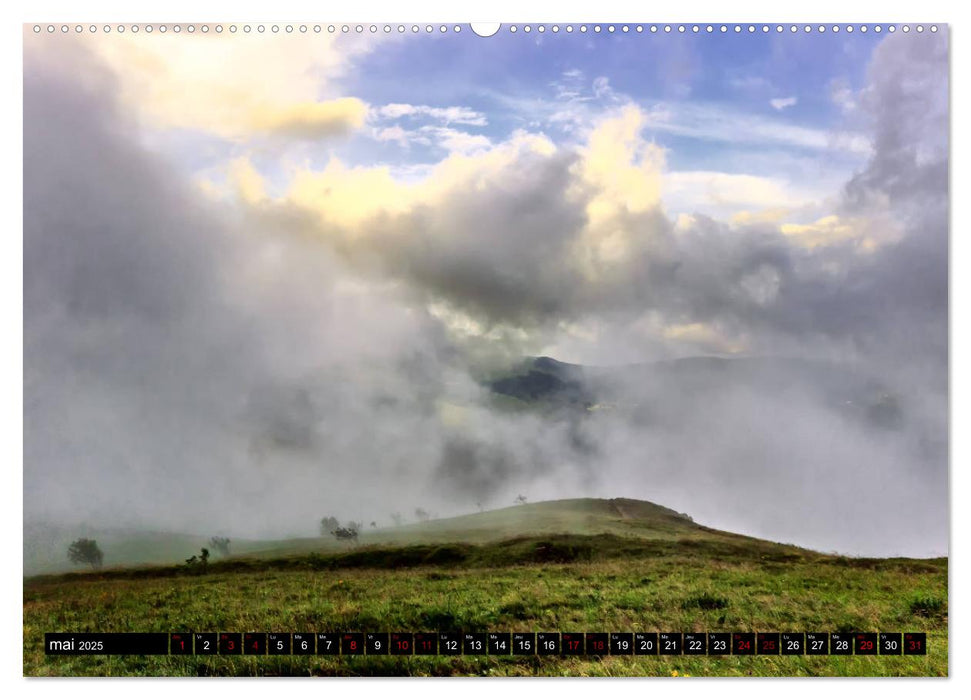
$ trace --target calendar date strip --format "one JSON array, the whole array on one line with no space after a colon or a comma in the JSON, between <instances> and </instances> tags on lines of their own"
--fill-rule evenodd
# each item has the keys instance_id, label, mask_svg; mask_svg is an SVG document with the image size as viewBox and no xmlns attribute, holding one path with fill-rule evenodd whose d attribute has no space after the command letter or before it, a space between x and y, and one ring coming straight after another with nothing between
<instances>
[{"instance_id":1,"label":"calendar date strip","mask_svg":"<svg viewBox=\"0 0 971 700\"><path fill-rule=\"evenodd\" d=\"M926 655L926 633L910 632L588 632L310 632L300 633L246 632L106 633L46 633L44 642L46 655L223 655L272 656L278 655L377 656L393 655L588 656L626 655L668 656L863 655Z\"/></svg>"}]
</instances>

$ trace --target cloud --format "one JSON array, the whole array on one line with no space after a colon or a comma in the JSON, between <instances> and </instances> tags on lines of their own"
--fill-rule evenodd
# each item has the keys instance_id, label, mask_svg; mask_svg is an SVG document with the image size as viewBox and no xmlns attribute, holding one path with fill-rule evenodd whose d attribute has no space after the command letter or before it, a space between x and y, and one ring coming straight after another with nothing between
<instances>
[{"instance_id":1,"label":"cloud","mask_svg":"<svg viewBox=\"0 0 971 700\"><path fill-rule=\"evenodd\" d=\"M483 135L470 133L449 127L432 125L424 125L412 130L404 130L397 126L378 130L375 137L380 141L394 140L407 149L413 145L418 145L445 151L449 153L471 154L489 149L492 145L491 139Z\"/></svg>"},{"instance_id":2,"label":"cloud","mask_svg":"<svg viewBox=\"0 0 971 700\"><path fill-rule=\"evenodd\" d=\"M600 76L595 78L592 85L593 94L595 98L603 100L606 99L614 99L616 96L610 85L609 79L605 76Z\"/></svg>"},{"instance_id":3,"label":"cloud","mask_svg":"<svg viewBox=\"0 0 971 700\"><path fill-rule=\"evenodd\" d=\"M559 79L550 83L550 87L553 88L556 99L567 101L583 101L592 99L592 96L586 96L583 94L585 86L584 83L585 77L582 70L574 68L562 72Z\"/></svg>"},{"instance_id":4,"label":"cloud","mask_svg":"<svg viewBox=\"0 0 971 700\"><path fill-rule=\"evenodd\" d=\"M872 227L866 221L842 219L837 215L829 215L807 224L785 223L778 228L781 232L801 245L811 249L820 246L836 245L852 241L858 245L857 250L864 251L872 251L882 242L869 234ZM891 221L886 227L878 232L886 242L895 232Z\"/></svg>"},{"instance_id":5,"label":"cloud","mask_svg":"<svg viewBox=\"0 0 971 700\"><path fill-rule=\"evenodd\" d=\"M320 102L308 102L288 105L284 107L255 108L250 116L250 124L254 130L275 134L297 139L317 139L329 136L342 134L363 126L367 112L367 107L362 101L355 98L341 98L335 100Z\"/></svg>"},{"instance_id":6,"label":"cloud","mask_svg":"<svg viewBox=\"0 0 971 700\"><path fill-rule=\"evenodd\" d=\"M397 143L403 147L409 146L409 132L396 125L394 126L386 127L375 130L374 137L379 141L392 141Z\"/></svg>"},{"instance_id":7,"label":"cloud","mask_svg":"<svg viewBox=\"0 0 971 700\"><path fill-rule=\"evenodd\" d=\"M420 308L402 303L399 291L348 275L330 252L316 243L287 235L203 197L163 160L139 146L137 128L114 97L112 73L77 47L59 49L55 57L25 56L24 309L24 455L25 519L198 532L228 531L244 536L306 532L326 512L345 518L390 512L399 501L426 504L428 466L435 463L445 437L434 405L452 371L440 324ZM247 203L266 206L253 166L242 160L234 162L235 180ZM452 394L478 391L465 374L455 371ZM405 434L415 449L395 447ZM395 482L395 492L372 485Z\"/></svg>"},{"instance_id":8,"label":"cloud","mask_svg":"<svg viewBox=\"0 0 971 700\"><path fill-rule=\"evenodd\" d=\"M250 205L255 205L266 199L265 184L262 177L249 160L245 156L234 160L229 164L228 175L229 181L243 201Z\"/></svg>"},{"instance_id":9,"label":"cloud","mask_svg":"<svg viewBox=\"0 0 971 700\"><path fill-rule=\"evenodd\" d=\"M767 138L828 154L832 136L767 120L718 122L723 113L616 105L593 120L578 144L527 131L453 150L424 175L402 180L390 166L354 166L338 158L291 168L284 186L269 194L253 158L226 161L235 197L211 202L141 144L142 120L202 129L201 117L168 113L154 87L138 107L111 58L97 60L76 46L48 54L25 52L24 187L25 516L73 522L88 519L188 530L226 529L244 534L306 532L325 513L354 519L419 506L463 511L481 497L503 504L522 491L535 500L563 495L631 495L686 510L708 524L825 548L885 553L942 551L947 548L947 56L945 36L884 38L872 58L865 89L853 97L869 118L865 164L827 204L832 210L807 216L775 181L735 174L667 172L668 153L651 141L652 129L679 129L717 139ZM790 358L826 371L778 369L718 385L718 371L695 368L674 385L633 368L611 387L631 411L546 415L496 412L469 370L470 358L552 353L598 365L714 352ZM857 376L863 388L890 386L903 407L899 428L881 428L830 404L821 376L839 389ZM665 182L678 179L751 209L731 221L697 210L669 214ZM305 104L312 80L289 74L296 84L270 101L277 106ZM134 72L156 77L155 53L138 50ZM230 117L230 125L204 127L251 138L253 126ZM437 122L437 137L461 139L470 135ZM907 511L921 526L903 524L898 513Z\"/></svg>"},{"instance_id":10,"label":"cloud","mask_svg":"<svg viewBox=\"0 0 971 700\"><path fill-rule=\"evenodd\" d=\"M844 153L858 157L871 155L872 146L866 135L858 131L835 132L825 129L800 126L783 119L745 111L733 106L699 100L686 100L681 96L651 101L622 92L614 88L606 76L597 77L588 87L579 76L562 77L552 85L557 100L542 100L531 95L525 98L491 93L492 98L515 113L527 115L547 126L554 126L570 133L588 133L602 117L604 112L628 105L639 108L646 116L646 126L649 134L669 134L718 143L758 147L761 151L773 147L802 150L813 154L817 152ZM798 103L796 96L771 101L781 103L775 111L782 111Z\"/></svg>"},{"instance_id":11,"label":"cloud","mask_svg":"<svg viewBox=\"0 0 971 700\"><path fill-rule=\"evenodd\" d=\"M450 152L465 154L471 154L487 150L493 145L490 139L482 135L469 133L449 128L436 127L429 129L423 128L422 132L432 137L432 142Z\"/></svg>"},{"instance_id":12,"label":"cloud","mask_svg":"<svg viewBox=\"0 0 971 700\"><path fill-rule=\"evenodd\" d=\"M684 343L695 351L699 351L705 354L733 354L741 352L744 348L740 345L724 337L713 325L702 323L689 323L687 324L674 324L665 328L663 332L664 339L677 343Z\"/></svg>"},{"instance_id":13,"label":"cloud","mask_svg":"<svg viewBox=\"0 0 971 700\"><path fill-rule=\"evenodd\" d=\"M626 223L640 219L650 227L665 226L658 210L663 151L639 138L644 116L632 107L602 122L582 151L560 150L542 136L522 134L491 148L480 148L471 155L454 154L435 167L427 179L416 185L397 184L384 168L346 170L333 161L323 172L300 172L280 205L318 213L324 225L319 232L359 264L377 264L387 274L406 276L460 312L486 315L488 325L526 319L551 319L570 312L573 296L596 292L600 277L629 274L638 249L649 242L649 231L637 235Z\"/></svg>"},{"instance_id":14,"label":"cloud","mask_svg":"<svg viewBox=\"0 0 971 700\"><path fill-rule=\"evenodd\" d=\"M830 86L830 97L833 103L837 105L844 113L852 113L857 109L856 96L846 79L842 80L834 80Z\"/></svg>"},{"instance_id":15,"label":"cloud","mask_svg":"<svg viewBox=\"0 0 971 700\"><path fill-rule=\"evenodd\" d=\"M777 98L770 100L770 105L779 112L797 104L798 98L794 96L783 98Z\"/></svg>"},{"instance_id":16,"label":"cloud","mask_svg":"<svg viewBox=\"0 0 971 700\"><path fill-rule=\"evenodd\" d=\"M398 124L388 127L375 127L373 133L378 141L395 141L405 148L416 145L434 148L456 153L469 154L489 148L491 144L489 137L454 128L450 125L469 126L487 126L485 114L463 107L436 107L398 103L392 103L371 109L370 115L372 122L384 122L390 120L414 122L432 120L435 124L414 124L409 128L404 128Z\"/></svg>"},{"instance_id":17,"label":"cloud","mask_svg":"<svg viewBox=\"0 0 971 700\"><path fill-rule=\"evenodd\" d=\"M339 94L337 82L348 63L371 48L369 42L360 38L323 35L265 34L250 36L226 36L213 34L100 34L84 37L83 46L93 51L111 68L121 100L127 108L154 128L199 130L234 142L269 135L287 139L318 139L344 134L362 126L368 109L361 100ZM27 50L31 52L35 36L27 39Z\"/></svg>"},{"instance_id":18,"label":"cloud","mask_svg":"<svg viewBox=\"0 0 971 700\"><path fill-rule=\"evenodd\" d=\"M786 122L731 110L715 105L676 103L666 103L653 110L649 127L658 131L707 140L740 144L775 144L813 151L843 150L862 155L870 155L871 145L866 137L858 133L831 133L825 130L798 126Z\"/></svg>"},{"instance_id":19,"label":"cloud","mask_svg":"<svg viewBox=\"0 0 971 700\"><path fill-rule=\"evenodd\" d=\"M662 185L663 199L671 210L680 212L689 211L717 217L729 217L739 212L761 209L783 209L792 210L820 201L826 195L824 191L810 189L781 179L747 174L706 171L673 171L665 174Z\"/></svg>"},{"instance_id":20,"label":"cloud","mask_svg":"<svg viewBox=\"0 0 971 700\"><path fill-rule=\"evenodd\" d=\"M823 354L845 347L876 347L887 328L863 321L869 302L837 280L873 277L874 249L900 243L900 228L889 214L871 211L864 216L841 210L837 202L811 219L788 219L821 198L823 193L794 189L790 184L756 176L710 172L665 172L665 151L646 139L658 115L629 105L598 121L581 146L557 145L542 136L522 134L500 144L477 143L476 150L447 157L422 180L404 185L383 168L344 169L334 162L322 172L301 171L278 206L318 214L323 224L316 234L333 243L352 264L405 281L463 338L500 336L527 352L562 323L577 323L596 314L626 314L650 308L669 320L666 326L744 328L750 352L786 352L812 341ZM665 210L672 204L679 213L694 214L675 225ZM729 224L711 217L712 213L736 217ZM752 212L761 209L773 214L768 219Z\"/></svg>"},{"instance_id":21,"label":"cloud","mask_svg":"<svg viewBox=\"0 0 971 700\"><path fill-rule=\"evenodd\" d=\"M488 124L485 114L466 107L457 106L441 107L436 107L425 105L415 105L404 103L392 103L371 109L372 114L379 119L394 119L424 117L440 121L446 124L456 124L472 126L484 126Z\"/></svg>"},{"instance_id":22,"label":"cloud","mask_svg":"<svg viewBox=\"0 0 971 700\"><path fill-rule=\"evenodd\" d=\"M860 301L885 309L882 316L894 341L888 348L912 359L930 374L928 380L945 387L948 350L949 144L948 40L947 32L908 42L909 37L888 37L876 49L867 74L867 84L857 99L870 121L874 135L874 154L866 166L845 185L843 206L847 215L867 220L878 238L882 229L891 228L894 244L881 247L869 275L856 284Z\"/></svg>"}]
</instances>

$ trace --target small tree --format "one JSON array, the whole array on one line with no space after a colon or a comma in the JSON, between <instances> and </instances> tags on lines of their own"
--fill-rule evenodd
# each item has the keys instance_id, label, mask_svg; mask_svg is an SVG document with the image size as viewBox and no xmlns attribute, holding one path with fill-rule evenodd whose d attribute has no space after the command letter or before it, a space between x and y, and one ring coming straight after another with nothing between
<instances>
[{"instance_id":1,"label":"small tree","mask_svg":"<svg viewBox=\"0 0 971 700\"><path fill-rule=\"evenodd\" d=\"M346 525L346 529L351 530L355 532L360 532L363 528L363 522L355 521L349 521Z\"/></svg>"},{"instance_id":2,"label":"small tree","mask_svg":"<svg viewBox=\"0 0 971 700\"><path fill-rule=\"evenodd\" d=\"M95 568L100 568L103 561L103 554L95 540L81 538L70 544L68 551L68 556L70 561L76 564L88 564Z\"/></svg>"},{"instance_id":3,"label":"small tree","mask_svg":"<svg viewBox=\"0 0 971 700\"><path fill-rule=\"evenodd\" d=\"M339 522L337 518L330 516L328 516L321 519L320 524L320 531L321 535L326 535L331 533L339 527Z\"/></svg>"},{"instance_id":4,"label":"small tree","mask_svg":"<svg viewBox=\"0 0 971 700\"><path fill-rule=\"evenodd\" d=\"M524 495L520 494L515 500L516 505L523 505L527 503L527 499Z\"/></svg>"},{"instance_id":5,"label":"small tree","mask_svg":"<svg viewBox=\"0 0 971 700\"><path fill-rule=\"evenodd\" d=\"M330 533L340 541L348 541L357 542L358 535L358 531L356 528L348 527L339 527Z\"/></svg>"},{"instance_id":6,"label":"small tree","mask_svg":"<svg viewBox=\"0 0 971 700\"><path fill-rule=\"evenodd\" d=\"M207 567L210 553L207 548L203 547L200 551L200 555L193 555L189 558L185 560L186 565L191 569L195 569L198 565L204 571Z\"/></svg>"},{"instance_id":7,"label":"small tree","mask_svg":"<svg viewBox=\"0 0 971 700\"><path fill-rule=\"evenodd\" d=\"M222 556L229 556L230 552L230 539L225 537L218 537L214 536L209 540L210 547Z\"/></svg>"},{"instance_id":8,"label":"small tree","mask_svg":"<svg viewBox=\"0 0 971 700\"><path fill-rule=\"evenodd\" d=\"M370 527L373 529L377 529L377 525L376 521L371 521L370 523Z\"/></svg>"},{"instance_id":9,"label":"small tree","mask_svg":"<svg viewBox=\"0 0 971 700\"><path fill-rule=\"evenodd\" d=\"M393 512L390 516L392 521L395 526L402 526L403 518L400 512Z\"/></svg>"},{"instance_id":10,"label":"small tree","mask_svg":"<svg viewBox=\"0 0 971 700\"><path fill-rule=\"evenodd\" d=\"M415 511L415 515L418 520L422 522L426 522L431 518L430 514L422 508L417 508Z\"/></svg>"}]
</instances>

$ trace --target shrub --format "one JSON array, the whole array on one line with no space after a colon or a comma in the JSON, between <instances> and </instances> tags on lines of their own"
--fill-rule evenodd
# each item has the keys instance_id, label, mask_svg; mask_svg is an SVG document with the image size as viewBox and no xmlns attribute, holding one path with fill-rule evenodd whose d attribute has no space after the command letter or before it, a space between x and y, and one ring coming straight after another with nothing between
<instances>
[{"instance_id":1,"label":"shrub","mask_svg":"<svg viewBox=\"0 0 971 700\"><path fill-rule=\"evenodd\" d=\"M911 601L909 605L910 612L914 615L922 617L931 617L943 615L946 611L946 602L940 598L928 595L924 595L916 598Z\"/></svg>"}]
</instances>

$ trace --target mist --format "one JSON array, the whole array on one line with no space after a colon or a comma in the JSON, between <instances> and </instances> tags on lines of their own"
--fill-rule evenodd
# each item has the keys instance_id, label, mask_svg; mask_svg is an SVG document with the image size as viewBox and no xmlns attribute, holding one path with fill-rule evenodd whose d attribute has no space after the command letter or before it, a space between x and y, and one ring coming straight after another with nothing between
<instances>
[{"instance_id":1,"label":"mist","mask_svg":"<svg viewBox=\"0 0 971 700\"><path fill-rule=\"evenodd\" d=\"M572 497L639 497L686 513L705 525L826 551L877 556L935 556L948 552L948 308L947 45L944 37L888 37L874 54L861 104L874 149L868 163L834 196L839 213L882 243L869 253L855 240L809 248L764 225L735 226L700 215L678 224L657 205L615 214L608 226L628 237L621 262L582 256L591 234L587 205L602 193L585 181L582 150L512 150L509 162L479 178L481 186L445 192L440 203L349 224L323 222L291 203L252 206L208 197L163 155L145 146L136 121L119 104L114 75L80 43L63 42L56 52L24 51L24 523L152 530L257 538L313 536L323 515L390 526L390 514L423 508L441 517L512 505L519 493L534 501ZM590 401L509 409L491 388L489 377L515 372L523 357L539 355L583 365L576 377ZM675 358L722 357L728 365L672 365Z\"/></svg>"}]
</instances>

